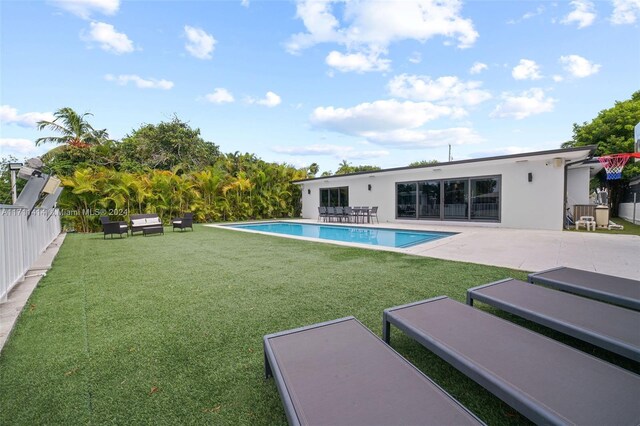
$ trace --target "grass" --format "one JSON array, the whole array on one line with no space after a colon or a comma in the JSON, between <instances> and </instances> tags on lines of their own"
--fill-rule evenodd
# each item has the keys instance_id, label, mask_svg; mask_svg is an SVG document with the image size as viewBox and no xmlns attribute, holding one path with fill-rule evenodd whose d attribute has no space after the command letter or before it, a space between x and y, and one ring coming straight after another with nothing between
<instances>
[{"instance_id":1,"label":"grass","mask_svg":"<svg viewBox=\"0 0 640 426\"><path fill-rule=\"evenodd\" d=\"M608 234L612 234L635 235L640 236L640 225L627 221L621 218L613 218L612 221L617 224L622 226L625 228L622 230L610 230L602 228L596 229L596 233ZM585 228L581 226L580 230L576 231L573 226L569 231L579 232L587 232Z\"/></svg>"},{"instance_id":2,"label":"grass","mask_svg":"<svg viewBox=\"0 0 640 426\"><path fill-rule=\"evenodd\" d=\"M525 273L508 269L316 243L196 226L194 233L167 232L164 236L137 237L103 241L101 234L68 235L51 270L34 291L0 357L0 424L86 424L90 423L165 424L205 423L266 425L287 423L274 382L263 378L262 335L353 314L378 335L381 331L381 315L384 308L445 294L463 302L467 288L511 276L524 280ZM524 418L415 342L394 330L393 347L490 425L527 423ZM566 338L569 343L600 356L611 356L596 348ZM624 365L624 360L613 357L613 361Z\"/></svg>"}]
</instances>

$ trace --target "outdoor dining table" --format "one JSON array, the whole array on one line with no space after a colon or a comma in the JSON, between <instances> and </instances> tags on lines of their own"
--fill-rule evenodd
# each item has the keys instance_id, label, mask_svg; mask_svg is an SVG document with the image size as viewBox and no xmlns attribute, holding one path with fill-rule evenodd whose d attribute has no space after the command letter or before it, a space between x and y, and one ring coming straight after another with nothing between
<instances>
[{"instance_id":1,"label":"outdoor dining table","mask_svg":"<svg viewBox=\"0 0 640 426\"><path fill-rule=\"evenodd\" d=\"M370 215L371 209L368 207L354 207L353 210L355 214L355 220L357 224L359 222L364 223L366 217L366 223L370 223Z\"/></svg>"}]
</instances>

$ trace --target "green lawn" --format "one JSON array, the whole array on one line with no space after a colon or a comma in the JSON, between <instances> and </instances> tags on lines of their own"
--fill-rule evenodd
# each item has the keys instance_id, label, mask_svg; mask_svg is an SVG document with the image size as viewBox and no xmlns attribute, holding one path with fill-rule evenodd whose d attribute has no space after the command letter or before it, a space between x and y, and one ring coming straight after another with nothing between
<instances>
[{"instance_id":1,"label":"green lawn","mask_svg":"<svg viewBox=\"0 0 640 426\"><path fill-rule=\"evenodd\" d=\"M103 241L101 234L67 236L52 269L35 290L0 358L0 424L177 424L198 423L267 425L287 423L274 382L263 378L262 335L353 314L380 336L383 308L445 294L463 302L467 288L510 276L525 279L525 273L506 269L279 238L197 226L194 233L167 232L165 236L133 237ZM429 352L394 329L392 346L489 424L522 423L526 420ZM601 356L603 351L568 340L568 342Z\"/></svg>"},{"instance_id":2,"label":"green lawn","mask_svg":"<svg viewBox=\"0 0 640 426\"><path fill-rule=\"evenodd\" d=\"M636 235L640 236L640 225L630 222L620 218L612 218L611 220L615 223L624 227L624 230L618 230L598 229L594 232L605 234L615 234ZM576 231L573 226L570 230L575 232L587 232L587 230L582 226L580 230ZM588 231L589 233L594 231Z\"/></svg>"}]
</instances>

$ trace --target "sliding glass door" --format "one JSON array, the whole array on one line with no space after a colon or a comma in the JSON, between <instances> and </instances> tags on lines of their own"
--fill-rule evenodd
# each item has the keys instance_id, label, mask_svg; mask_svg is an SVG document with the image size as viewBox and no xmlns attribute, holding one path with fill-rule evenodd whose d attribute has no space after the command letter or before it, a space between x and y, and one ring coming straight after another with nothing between
<instances>
[{"instance_id":1,"label":"sliding glass door","mask_svg":"<svg viewBox=\"0 0 640 426\"><path fill-rule=\"evenodd\" d=\"M397 218L416 218L416 183L399 183L397 186Z\"/></svg>"},{"instance_id":2,"label":"sliding glass door","mask_svg":"<svg viewBox=\"0 0 640 426\"><path fill-rule=\"evenodd\" d=\"M459 220L500 222L501 180L499 175L490 177L445 179L437 180L396 183L396 217L406 219Z\"/></svg>"},{"instance_id":3,"label":"sliding glass door","mask_svg":"<svg viewBox=\"0 0 640 426\"><path fill-rule=\"evenodd\" d=\"M418 218L440 219L441 209L440 210L441 190L440 181L426 181L424 182L419 182L418 185L419 189L418 194L419 213Z\"/></svg>"}]
</instances>

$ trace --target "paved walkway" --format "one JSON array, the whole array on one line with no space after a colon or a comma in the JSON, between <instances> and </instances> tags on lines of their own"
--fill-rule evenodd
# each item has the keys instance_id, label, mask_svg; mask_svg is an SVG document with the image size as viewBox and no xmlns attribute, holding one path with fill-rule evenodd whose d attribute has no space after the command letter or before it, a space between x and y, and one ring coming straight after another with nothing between
<instances>
[{"instance_id":1,"label":"paved walkway","mask_svg":"<svg viewBox=\"0 0 640 426\"><path fill-rule=\"evenodd\" d=\"M465 226L446 226L437 224L407 223L381 224L373 226L385 228L408 229L428 231L458 232L454 236L404 249L377 248L421 256L498 266L527 271L539 271L560 266L565 266L640 280L640 236L596 233L582 230L578 232L529 230ZM304 223L318 223L314 220L297 220ZM338 243L342 245L355 245L357 244Z\"/></svg>"},{"instance_id":2,"label":"paved walkway","mask_svg":"<svg viewBox=\"0 0 640 426\"><path fill-rule=\"evenodd\" d=\"M7 301L0 303L0 351L2 350L18 318L31 294L41 279L51 267L53 261L59 250L67 234L63 233L58 236L36 260L32 266L25 275L25 279L14 287L9 293Z\"/></svg>"}]
</instances>

